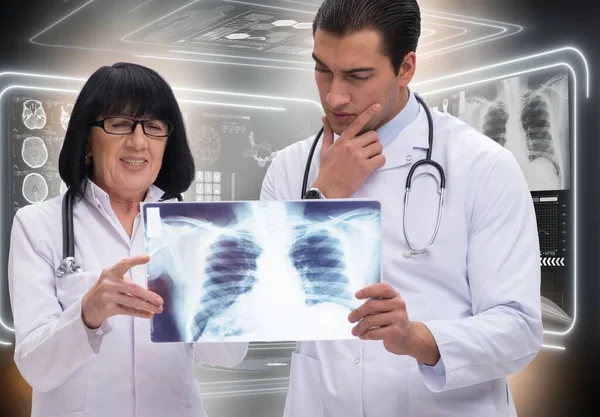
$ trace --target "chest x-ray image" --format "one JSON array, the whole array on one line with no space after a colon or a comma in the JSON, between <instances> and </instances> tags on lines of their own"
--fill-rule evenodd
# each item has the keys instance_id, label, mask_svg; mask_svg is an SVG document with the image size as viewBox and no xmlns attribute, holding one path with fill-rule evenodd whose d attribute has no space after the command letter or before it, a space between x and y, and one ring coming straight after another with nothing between
<instances>
[{"instance_id":1,"label":"chest x-ray image","mask_svg":"<svg viewBox=\"0 0 600 417\"><path fill-rule=\"evenodd\" d=\"M464 113L458 115L474 127L511 151L515 156L525 176L531 191L564 190L570 188L569 113L568 76L566 72L560 72L542 79L535 75L518 77L502 80L496 84L495 93L490 97L472 95L466 98Z\"/></svg>"},{"instance_id":2,"label":"chest x-ray image","mask_svg":"<svg viewBox=\"0 0 600 417\"><path fill-rule=\"evenodd\" d=\"M146 253L151 257L147 267L148 288L164 298L164 311L151 320L151 339L155 342L190 342L245 341L252 342L353 339L347 315L364 302L355 298L356 291L380 281L381 234L380 225L380 203L375 201L308 201L297 202L253 202L149 203L143 205L142 211Z\"/></svg>"},{"instance_id":3,"label":"chest x-ray image","mask_svg":"<svg viewBox=\"0 0 600 417\"><path fill-rule=\"evenodd\" d=\"M472 86L461 91L427 100L430 104L459 118L512 152L519 164L527 181L530 191L566 190L570 188L570 128L569 105L569 80L567 71L562 69L524 75Z\"/></svg>"}]
</instances>

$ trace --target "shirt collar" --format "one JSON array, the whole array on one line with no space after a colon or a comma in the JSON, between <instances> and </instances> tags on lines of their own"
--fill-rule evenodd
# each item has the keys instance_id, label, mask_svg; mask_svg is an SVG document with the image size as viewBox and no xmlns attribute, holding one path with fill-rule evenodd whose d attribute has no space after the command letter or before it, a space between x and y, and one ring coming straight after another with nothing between
<instances>
[{"instance_id":1,"label":"shirt collar","mask_svg":"<svg viewBox=\"0 0 600 417\"><path fill-rule=\"evenodd\" d=\"M101 188L90 179L86 179L86 183L84 195L86 199L95 205L99 204L105 207L110 207L110 199L108 194ZM147 192L145 197L144 202L158 202L165 193L160 188L152 184L151 184Z\"/></svg>"},{"instance_id":2,"label":"shirt collar","mask_svg":"<svg viewBox=\"0 0 600 417\"><path fill-rule=\"evenodd\" d=\"M409 97L407 103L401 111L391 120L376 130L381 144L384 146L391 142L409 125L415 120L418 115L420 110L418 101L410 89L408 89Z\"/></svg>"}]
</instances>

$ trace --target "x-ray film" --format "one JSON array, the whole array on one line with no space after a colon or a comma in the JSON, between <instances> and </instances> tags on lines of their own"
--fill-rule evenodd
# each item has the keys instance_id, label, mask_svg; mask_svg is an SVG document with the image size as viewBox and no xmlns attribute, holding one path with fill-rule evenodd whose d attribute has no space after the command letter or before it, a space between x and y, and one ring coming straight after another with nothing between
<instances>
[{"instance_id":1,"label":"x-ray film","mask_svg":"<svg viewBox=\"0 0 600 417\"><path fill-rule=\"evenodd\" d=\"M380 202L368 200L305 200L290 202L219 202L143 203L142 211L146 253L151 257L146 269L148 287L164 299L164 309L151 320L151 339L155 342L201 342L234 341L262 342L295 340L347 340L353 338L348 315L365 301L355 298L356 291L380 281L381 265L381 245Z\"/></svg>"},{"instance_id":2,"label":"x-ray film","mask_svg":"<svg viewBox=\"0 0 600 417\"><path fill-rule=\"evenodd\" d=\"M569 85L568 71L564 69L553 69L536 73L518 76L468 87L463 90L444 95L440 94L428 99L428 104L435 106L441 111L449 113L466 122L513 153L521 168L531 192L571 189L571 157Z\"/></svg>"}]
</instances>

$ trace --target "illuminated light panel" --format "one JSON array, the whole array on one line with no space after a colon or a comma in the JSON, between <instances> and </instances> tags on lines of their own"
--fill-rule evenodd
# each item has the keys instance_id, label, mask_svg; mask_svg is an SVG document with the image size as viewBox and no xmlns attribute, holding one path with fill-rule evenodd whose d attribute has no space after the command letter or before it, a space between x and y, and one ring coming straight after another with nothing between
<instances>
[{"instance_id":1,"label":"illuminated light panel","mask_svg":"<svg viewBox=\"0 0 600 417\"><path fill-rule=\"evenodd\" d=\"M522 57L486 66L480 67L470 70L464 71L449 75L435 78L412 84L413 87L418 87L436 82L471 74L478 72L512 64L515 63L542 57L569 50L575 52L581 57L585 67L586 79L586 98L589 98L590 94L590 75L587 60L582 52L576 48L569 46Z\"/></svg>"},{"instance_id":2,"label":"illuminated light panel","mask_svg":"<svg viewBox=\"0 0 600 417\"><path fill-rule=\"evenodd\" d=\"M574 93L573 108L573 143L573 162L573 201L574 199L573 219L575 235L577 230L577 206L578 202L577 197L577 160L578 130L577 103L578 105L577 77L573 68L567 63L563 62L559 62L535 68L511 73L472 82L469 82L419 94L424 97L430 95L480 84L521 75L546 69L562 66L568 68L573 77L573 89ZM563 332L544 330L544 334L564 335L568 334L574 327L577 317L577 238L573 239L573 252L574 256L573 267L573 301L574 309L573 320L570 327ZM414 85L425 85L435 81L446 79L454 78L461 75L469 74L511 63L549 54L550 52L537 54L522 58L473 70L466 71L417 84ZM578 50L585 62L585 58Z\"/></svg>"},{"instance_id":3,"label":"illuminated light panel","mask_svg":"<svg viewBox=\"0 0 600 417\"><path fill-rule=\"evenodd\" d=\"M236 396L244 394L246 395L259 394L267 394L271 393L288 392L289 377L275 377L273 378L264 378L248 380L221 381L207 382L197 382L197 384L203 392L203 396L211 397ZM221 370L225 372L232 372L228 369L212 369L215 370ZM256 388L256 385L268 386L265 388ZM211 387L220 391L212 392L210 391ZM227 390L228 386L235 390Z\"/></svg>"},{"instance_id":4,"label":"illuminated light panel","mask_svg":"<svg viewBox=\"0 0 600 417\"><path fill-rule=\"evenodd\" d=\"M188 58L180 58L163 56L141 55L133 55L139 58L153 59L172 60L177 61L192 62L212 64L218 64L236 66L244 66L275 69L280 69L302 71L306 71L313 72L314 69L305 68L285 67L269 65L265 65L244 63L236 63L219 61L205 60L200 60Z\"/></svg>"},{"instance_id":5,"label":"illuminated light panel","mask_svg":"<svg viewBox=\"0 0 600 417\"><path fill-rule=\"evenodd\" d=\"M564 347L552 345L542 344L542 348L552 349L557 350L566 350L566 348Z\"/></svg>"},{"instance_id":6,"label":"illuminated light panel","mask_svg":"<svg viewBox=\"0 0 600 417\"><path fill-rule=\"evenodd\" d=\"M129 33L120 39L125 42L136 43L142 43L152 45L154 43L129 41L124 38L126 38L176 13L198 2L200 0L195 0L161 17ZM224 2L242 4L246 5L262 7L275 9L289 11L306 14L314 17L314 13L306 11L298 10L287 8L261 4L259 5L253 3L241 2L243 1L224 0ZM40 35L38 33L34 38Z\"/></svg>"},{"instance_id":7,"label":"illuminated light panel","mask_svg":"<svg viewBox=\"0 0 600 417\"><path fill-rule=\"evenodd\" d=\"M305 99L241 93L237 93L222 91L174 87L172 88L175 91L210 94L271 100L292 101L308 103L315 105L321 108L320 104L313 100ZM76 77L61 76L49 74L42 74L10 71L0 72L0 78L6 76L20 76L36 78L40 78L48 80L61 80L83 82L87 80L86 78ZM257 109L276 111L286 111L286 108L225 103L184 99L178 99L178 101L187 103L198 104L216 105ZM2 98L6 92L17 88L21 89L45 91L62 92L78 94L80 90L31 86L17 84L9 85L0 92L0 103L2 102ZM6 324L0 315L0 326L10 332L14 333L14 329ZM0 340L0 346L11 346L12 343ZM258 350L271 350L276 347L266 347L252 348ZM0 304L2 301L2 294L0 285ZM0 127L2 124L2 113L0 113Z\"/></svg>"},{"instance_id":8,"label":"illuminated light panel","mask_svg":"<svg viewBox=\"0 0 600 417\"><path fill-rule=\"evenodd\" d=\"M431 23L433 22L425 23L424 21L424 25L433 25L447 27L459 30L459 33L450 35L442 38L431 41L427 43L420 43L423 39L428 37L428 35L422 36L419 38L419 42L418 47L420 48L434 44L442 42L458 37L462 36L468 33L468 29L463 27L448 25L437 23ZM433 34L437 33L435 31L430 29ZM428 29L423 29L426 30Z\"/></svg>"},{"instance_id":9,"label":"illuminated light panel","mask_svg":"<svg viewBox=\"0 0 600 417\"><path fill-rule=\"evenodd\" d=\"M135 11L152 1L153 0L148 0L143 3L135 7L129 11L130 13Z\"/></svg>"},{"instance_id":10,"label":"illuminated light panel","mask_svg":"<svg viewBox=\"0 0 600 417\"><path fill-rule=\"evenodd\" d=\"M256 109L274 111L286 111L286 109L284 108L269 107L248 105L236 104L225 103L211 102L191 100L179 100L177 101L195 104L201 104L221 106L230 107L236 107Z\"/></svg>"},{"instance_id":11,"label":"illuminated light panel","mask_svg":"<svg viewBox=\"0 0 600 417\"><path fill-rule=\"evenodd\" d=\"M421 55L427 58L449 52L484 43L520 33L523 29L523 27L519 25L492 20L452 13L440 12L429 9L421 9L423 16L437 17L437 18L466 23L485 26L492 28L500 29L500 31L494 34L471 40L458 45L453 46L452 49L444 49L427 53ZM508 31L511 27L514 31Z\"/></svg>"},{"instance_id":12,"label":"illuminated light panel","mask_svg":"<svg viewBox=\"0 0 600 417\"><path fill-rule=\"evenodd\" d=\"M218 54L198 52L192 51L174 50L170 50L169 52L185 54L196 55L210 56L219 57L230 58L243 59L263 61L277 62L284 63L288 63L304 65L313 65L313 62L307 62L286 60L272 59L256 57L251 57L235 56L222 54Z\"/></svg>"},{"instance_id":13,"label":"illuminated light panel","mask_svg":"<svg viewBox=\"0 0 600 417\"><path fill-rule=\"evenodd\" d=\"M497 32L454 45L450 45L440 49L421 53L420 58L426 59L431 57L498 39L516 34L522 31L522 26L468 16L425 9L422 9L422 17L428 17L497 29ZM121 53L124 51L106 48L93 48L55 44L49 44L36 41L37 38L95 1L91 0L84 4L30 38L30 42L38 45L47 46ZM195 0L129 33L121 38L123 42L153 45L152 43L129 41L125 39L135 33L200 1ZM307 11L234 0L224 0L225 2L290 11L314 16L314 12ZM215 55L232 58L236 58L270 60L267 58L240 57L232 55ZM274 66L270 68L290 70L295 68ZM130 51L138 57L145 52ZM466 32L450 37L461 36L467 33L467 28L461 27ZM422 46L430 45L442 41L437 40L430 43L424 44ZM220 62L216 62L220 64L245 65ZM205 63L205 61L197 60L192 62ZM317 8L318 4L313 5L302 3ZM426 20L422 24L427 25ZM275 58L272 62L278 62ZM430 36L429 32L425 37Z\"/></svg>"},{"instance_id":14,"label":"illuminated light panel","mask_svg":"<svg viewBox=\"0 0 600 417\"><path fill-rule=\"evenodd\" d=\"M423 29L422 29L420 37L421 40L430 36L435 35L435 31L431 29L425 28Z\"/></svg>"}]
</instances>

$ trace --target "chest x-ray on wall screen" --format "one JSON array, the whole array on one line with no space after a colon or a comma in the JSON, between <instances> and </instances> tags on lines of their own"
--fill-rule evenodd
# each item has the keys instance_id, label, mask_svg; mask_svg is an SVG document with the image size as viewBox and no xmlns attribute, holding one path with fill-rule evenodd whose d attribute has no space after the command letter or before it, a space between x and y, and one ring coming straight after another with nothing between
<instances>
[{"instance_id":1,"label":"chest x-ray on wall screen","mask_svg":"<svg viewBox=\"0 0 600 417\"><path fill-rule=\"evenodd\" d=\"M531 191L567 190L571 187L569 87L568 71L564 67L537 73L525 74L466 87L456 92L450 92L444 97L427 98L428 103L463 120L512 152L521 167Z\"/></svg>"}]
</instances>

